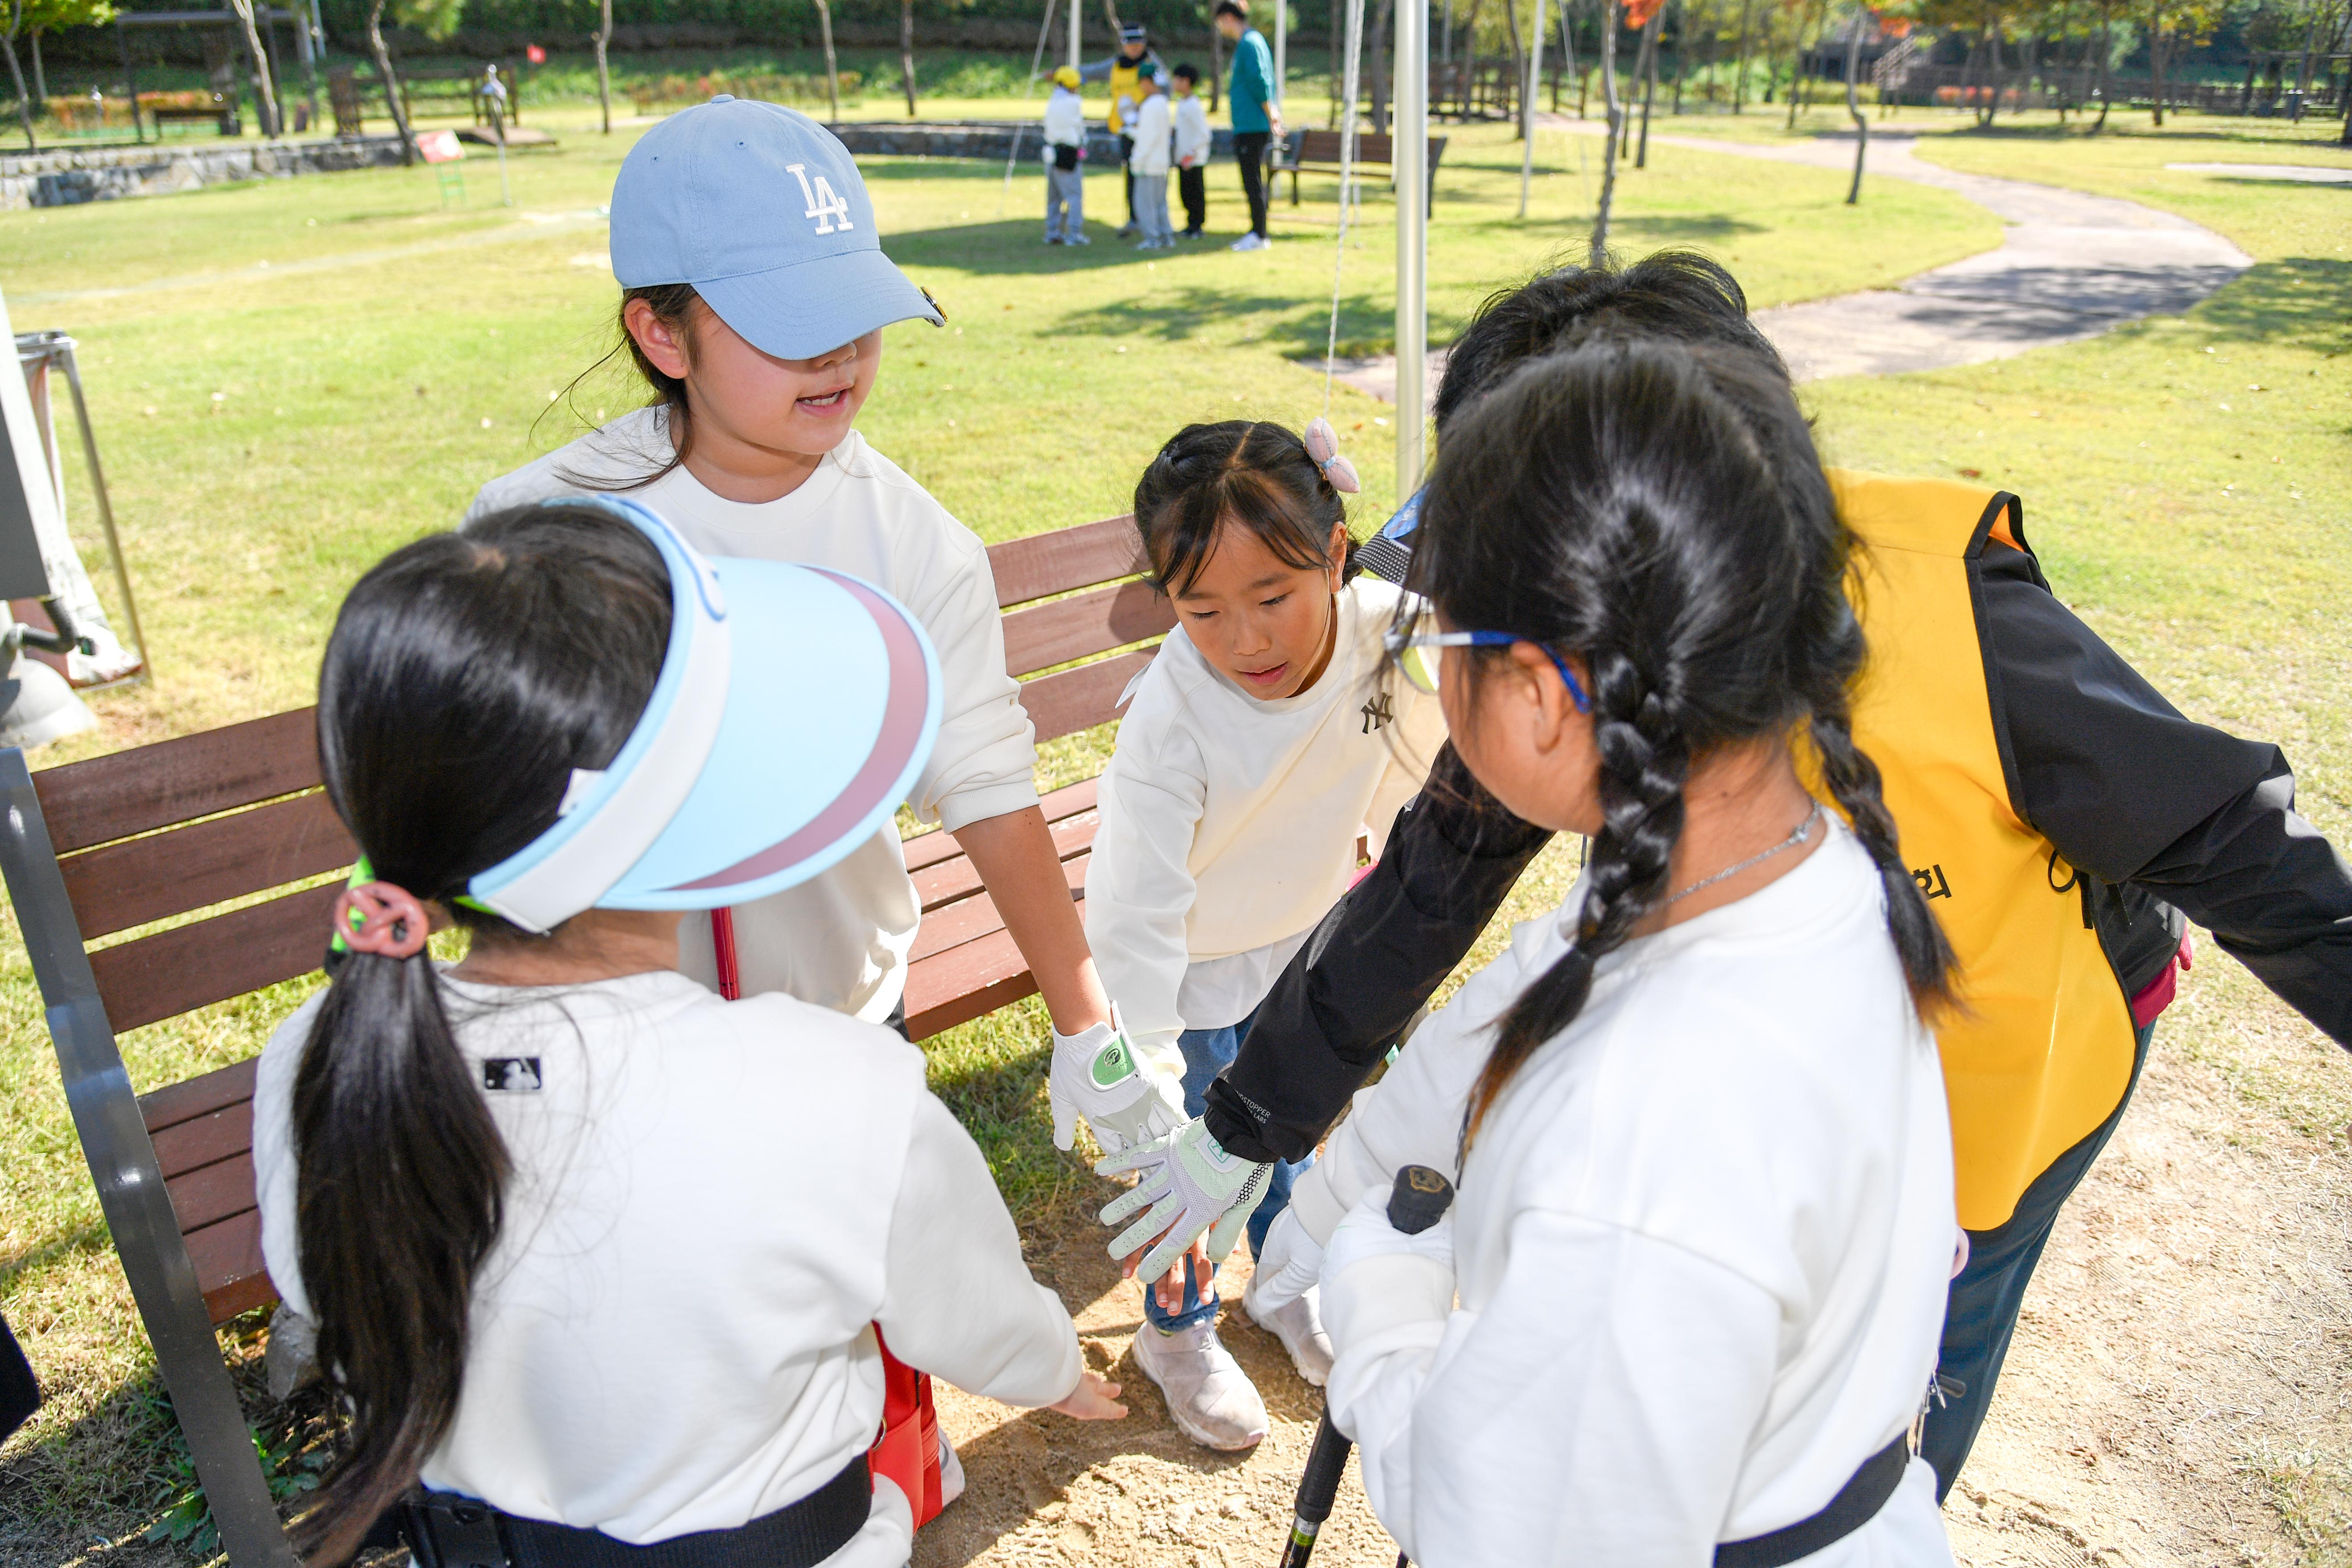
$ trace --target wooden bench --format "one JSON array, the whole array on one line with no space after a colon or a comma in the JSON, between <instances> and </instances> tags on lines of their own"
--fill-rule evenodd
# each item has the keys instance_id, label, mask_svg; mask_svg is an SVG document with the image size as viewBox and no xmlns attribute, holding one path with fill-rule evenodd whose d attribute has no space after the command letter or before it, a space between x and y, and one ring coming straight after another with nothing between
<instances>
[{"instance_id":1,"label":"wooden bench","mask_svg":"<svg viewBox=\"0 0 2352 1568\"><path fill-rule=\"evenodd\" d=\"M356 850L320 786L313 711L307 708L31 773L19 750L0 751L0 862L44 999L71 1110L120 1255L234 1568L295 1568L214 1334L215 1325L278 1300L262 1258L250 1149L255 1058L135 1096L116 1040L119 1034L316 973L331 909ZM1175 617L1168 600L1140 581L1139 539L1125 516L990 547L1011 668L1042 742L1110 721L1119 693L1146 664ZM1035 984L954 837L937 830L908 838L905 854L924 910L906 989L908 1032L920 1040L1034 993ZM1092 779L1048 795L1045 810L1074 896L1081 896L1096 822Z\"/></svg>"},{"instance_id":2,"label":"wooden bench","mask_svg":"<svg viewBox=\"0 0 2352 1568\"><path fill-rule=\"evenodd\" d=\"M1299 205L1299 174L1306 170L1339 174L1342 168L1343 134L1335 131L1300 130L1287 134L1273 165L1274 174L1289 174L1292 205ZM1388 133L1358 132L1353 167L1358 171L1375 166L1390 170L1393 184L1393 137ZM1448 139L1441 135L1427 138L1428 199L1433 200L1434 181Z\"/></svg>"},{"instance_id":3,"label":"wooden bench","mask_svg":"<svg viewBox=\"0 0 2352 1568\"><path fill-rule=\"evenodd\" d=\"M418 97L435 99L464 98L475 125L488 124L488 110L479 91L486 80L487 65L495 62L509 95L503 114L509 125L520 125L519 79L511 60L501 60L477 67L439 68L395 71L404 109L413 125L415 119L413 100Z\"/></svg>"},{"instance_id":4,"label":"wooden bench","mask_svg":"<svg viewBox=\"0 0 2352 1568\"><path fill-rule=\"evenodd\" d=\"M137 106L160 130L163 123L171 121L210 121L215 122L219 134L232 137L241 135L241 118L238 102L223 93L216 91L210 93L208 101L194 104L184 103L152 102L148 100L163 95L142 95Z\"/></svg>"}]
</instances>

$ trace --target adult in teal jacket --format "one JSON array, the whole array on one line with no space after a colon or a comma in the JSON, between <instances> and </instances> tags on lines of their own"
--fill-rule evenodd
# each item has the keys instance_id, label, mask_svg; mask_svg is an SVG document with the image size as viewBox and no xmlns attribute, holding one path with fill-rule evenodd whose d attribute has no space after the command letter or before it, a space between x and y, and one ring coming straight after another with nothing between
<instances>
[{"instance_id":1,"label":"adult in teal jacket","mask_svg":"<svg viewBox=\"0 0 2352 1568\"><path fill-rule=\"evenodd\" d=\"M1251 214L1251 230L1230 247L1237 251L1261 249L1268 246L1265 161L1270 143L1283 132L1270 50L1263 36L1248 25L1248 0L1217 0L1213 16L1217 29L1236 46L1227 90L1234 150Z\"/></svg>"}]
</instances>

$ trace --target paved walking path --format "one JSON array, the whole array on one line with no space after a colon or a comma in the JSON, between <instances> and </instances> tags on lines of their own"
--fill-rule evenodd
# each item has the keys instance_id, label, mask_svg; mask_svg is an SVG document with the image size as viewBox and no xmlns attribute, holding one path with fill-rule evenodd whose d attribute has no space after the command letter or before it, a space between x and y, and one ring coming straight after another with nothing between
<instances>
[{"instance_id":1,"label":"paved walking path","mask_svg":"<svg viewBox=\"0 0 2352 1568\"><path fill-rule=\"evenodd\" d=\"M1868 148L1864 202L1873 179L1906 179L1954 192L1994 212L2009 226L1997 248L1918 275L1895 287L1760 310L1755 320L1780 350L1799 381L1849 374L1884 374L1983 362L2096 335L2120 321L2186 310L2252 265L2252 259L2224 238L2187 220L2133 202L1945 169L1915 156L1912 136L1878 132ZM1854 152L1851 136L1826 136L1806 144L1765 145L1653 132L1652 142L1701 152L1848 170ZM1393 359L1341 363L1340 378L1375 395L1394 399ZM1605 129L1597 122L1541 114L1540 127L1598 136Z\"/></svg>"}]
</instances>

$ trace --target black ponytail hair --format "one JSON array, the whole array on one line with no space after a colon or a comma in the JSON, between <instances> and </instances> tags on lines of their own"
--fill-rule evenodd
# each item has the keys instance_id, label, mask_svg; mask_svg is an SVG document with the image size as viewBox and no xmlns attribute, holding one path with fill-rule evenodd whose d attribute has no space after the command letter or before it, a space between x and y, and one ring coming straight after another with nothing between
<instances>
[{"instance_id":1,"label":"black ponytail hair","mask_svg":"<svg viewBox=\"0 0 2352 1568\"><path fill-rule=\"evenodd\" d=\"M1228 521L1247 529L1283 563L1302 570L1328 568L1330 532L1346 522L1345 504L1297 434L1279 425L1249 420L1189 425L1165 444L1139 480L1133 497L1133 510L1156 588L1174 598L1190 590L1213 552L1219 529ZM1351 570L1357 543L1349 538L1343 559Z\"/></svg>"},{"instance_id":2,"label":"black ponytail hair","mask_svg":"<svg viewBox=\"0 0 2352 1568\"><path fill-rule=\"evenodd\" d=\"M695 438L686 379L669 375L653 362L627 327L627 314L630 304L643 300L654 316L692 355L697 348L696 308L703 302L692 284L678 283L624 288L616 309L614 342L606 353L568 384L560 401L577 417L578 410L572 400L580 386L625 352L654 396L646 406L662 409L673 450L667 459L641 475L617 483L605 477L564 469L558 475L566 482L586 490L622 492L643 489L685 465ZM557 404L553 399L532 424L535 435L539 423Z\"/></svg>"},{"instance_id":3,"label":"black ponytail hair","mask_svg":"<svg viewBox=\"0 0 2352 1568\"><path fill-rule=\"evenodd\" d=\"M1824 784L1881 872L1889 932L1923 1018L1948 1005L1954 960L1948 942L1901 859L1874 763L1853 742L1847 692L1864 662L1864 638L1845 589L1855 541L1840 520L1806 422L1777 365L1734 348L1608 339L1523 363L1450 426L1425 497L1413 581L1452 625L1507 631L1588 666L1604 826L1591 845L1574 945L1505 1015L1465 1119L1464 1150L1524 1061L1579 1016L1600 963L1666 899L1670 863L1685 823L1684 789L1694 765L1719 749L1763 738L1810 735ZM1479 650L1471 667L1477 680L1497 650Z\"/></svg>"},{"instance_id":4,"label":"black ponytail hair","mask_svg":"<svg viewBox=\"0 0 2352 1568\"><path fill-rule=\"evenodd\" d=\"M457 902L471 877L520 850L554 823L572 770L604 768L624 744L655 686L667 645L672 605L667 571L654 543L601 507L520 507L402 548L366 574L344 601L322 662L318 714L320 755L328 795L378 877L438 906L482 943L533 940L502 920ZM399 959L352 952L340 964L307 1040L293 1092L300 1276L318 1321L320 1363L351 1407L349 1441L296 1531L305 1554L330 1563L349 1557L367 1526L405 1490L454 1418L463 1375L474 1275L499 1235L509 1158L446 1011L440 981L427 955Z\"/></svg>"}]
</instances>

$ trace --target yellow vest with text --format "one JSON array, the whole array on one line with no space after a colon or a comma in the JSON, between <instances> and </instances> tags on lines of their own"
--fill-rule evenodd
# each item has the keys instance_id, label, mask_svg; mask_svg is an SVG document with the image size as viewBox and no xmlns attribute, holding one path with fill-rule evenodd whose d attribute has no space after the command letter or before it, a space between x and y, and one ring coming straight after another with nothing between
<instances>
[{"instance_id":1,"label":"yellow vest with text","mask_svg":"<svg viewBox=\"0 0 2352 1568\"><path fill-rule=\"evenodd\" d=\"M1139 83L1142 70L1152 63L1148 54L1143 60L1130 63L1121 55L1114 58L1108 79L1111 104L1107 121L1108 131L1115 135L1123 133L1129 125L1125 110L1139 105L1141 95Z\"/></svg>"},{"instance_id":2,"label":"yellow vest with text","mask_svg":"<svg viewBox=\"0 0 2352 1568\"><path fill-rule=\"evenodd\" d=\"M2087 918L2076 875L2042 836L2016 815L2005 767L2006 729L1987 670L1970 565L1992 540L2024 549L2017 499L1979 486L1831 470L1843 517L1864 542L1853 589L1871 653L1853 704L1855 739L1879 765L1905 858L1958 957L1960 1008L1937 1026L1954 1134L1958 1220L1966 1229L1987 1230L2007 1221L2026 1187L2061 1154L2105 1122L2129 1089L2136 1035L2122 984Z\"/></svg>"}]
</instances>

